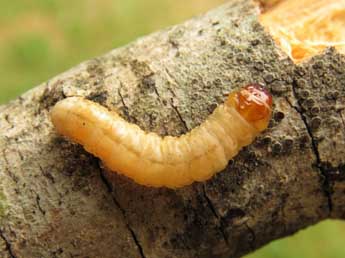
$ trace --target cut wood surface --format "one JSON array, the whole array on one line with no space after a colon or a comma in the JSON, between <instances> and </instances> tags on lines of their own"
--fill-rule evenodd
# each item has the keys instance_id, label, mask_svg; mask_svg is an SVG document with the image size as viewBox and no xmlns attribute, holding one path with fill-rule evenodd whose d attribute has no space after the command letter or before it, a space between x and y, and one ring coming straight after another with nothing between
<instances>
[{"instance_id":1,"label":"cut wood surface","mask_svg":"<svg viewBox=\"0 0 345 258\"><path fill-rule=\"evenodd\" d=\"M326 47L335 46L340 53L345 53L345 0L279 0L272 6L264 6L264 11L260 18L261 23L268 29L270 33L281 48L286 53L296 62L300 62L306 59L321 53Z\"/></svg>"},{"instance_id":2,"label":"cut wood surface","mask_svg":"<svg viewBox=\"0 0 345 258\"><path fill-rule=\"evenodd\" d=\"M345 119L345 57L334 48L328 48L317 56L296 64L276 46L272 38L259 22L259 6L250 0L233 0L225 5L181 24L150 35L95 59L85 62L37 87L0 108L0 258L62 257L173 258L239 257L271 241L288 235L327 218L345 218ZM76 145L59 136L54 129L50 120L50 111L57 101L70 96L83 96L116 111L128 121L139 125L142 129L164 135L180 135L201 124L217 105L223 102L230 91L252 82L265 83L274 97L273 119L268 129L229 163L227 168L208 181L179 189L151 188L139 185L126 178L107 170L100 161Z\"/></svg>"}]
</instances>

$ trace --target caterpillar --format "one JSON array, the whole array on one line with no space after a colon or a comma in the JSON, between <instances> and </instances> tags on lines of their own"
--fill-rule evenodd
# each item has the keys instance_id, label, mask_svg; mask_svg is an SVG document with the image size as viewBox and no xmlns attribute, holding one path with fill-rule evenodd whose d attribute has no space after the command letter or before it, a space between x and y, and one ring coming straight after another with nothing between
<instances>
[{"instance_id":1,"label":"caterpillar","mask_svg":"<svg viewBox=\"0 0 345 258\"><path fill-rule=\"evenodd\" d=\"M68 97L56 103L51 112L51 120L57 131L71 140L82 145L87 151L100 158L109 169L129 177L138 183L146 186L175 188L185 186L197 181L205 181L226 167L229 160L233 158L243 146L250 144L259 133L267 128L271 116L272 98L268 91L258 84L251 84L229 94L225 102L217 107L201 125L178 137L168 136L162 137L152 132L146 132L136 125L128 122L121 117L118 113L110 111L101 105L81 97Z\"/></svg>"}]
</instances>

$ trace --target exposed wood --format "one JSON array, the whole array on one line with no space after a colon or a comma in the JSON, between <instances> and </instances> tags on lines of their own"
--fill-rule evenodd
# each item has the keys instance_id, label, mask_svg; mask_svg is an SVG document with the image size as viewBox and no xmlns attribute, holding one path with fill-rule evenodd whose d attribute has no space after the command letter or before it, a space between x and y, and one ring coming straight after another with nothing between
<instances>
[{"instance_id":1,"label":"exposed wood","mask_svg":"<svg viewBox=\"0 0 345 258\"><path fill-rule=\"evenodd\" d=\"M287 1L279 0L274 6L266 7L260 18L261 23L267 28L275 39L278 45L296 62L300 62L321 53L328 47L333 46L341 53L345 54L345 0L285 0Z\"/></svg>"}]
</instances>

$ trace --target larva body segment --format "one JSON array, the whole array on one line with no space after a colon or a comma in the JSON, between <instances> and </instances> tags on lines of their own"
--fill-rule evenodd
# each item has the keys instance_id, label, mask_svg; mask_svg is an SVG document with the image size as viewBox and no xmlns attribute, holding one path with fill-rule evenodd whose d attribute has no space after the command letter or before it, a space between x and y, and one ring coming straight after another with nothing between
<instances>
[{"instance_id":1,"label":"larva body segment","mask_svg":"<svg viewBox=\"0 0 345 258\"><path fill-rule=\"evenodd\" d=\"M232 109L228 109L227 113L231 114L231 121L238 121L235 123L229 123L229 131L233 132L233 136L236 140L237 141L237 145L241 148L251 143L258 133L257 129L255 128L242 117L236 110ZM224 120L226 119L225 117Z\"/></svg>"},{"instance_id":2,"label":"larva body segment","mask_svg":"<svg viewBox=\"0 0 345 258\"><path fill-rule=\"evenodd\" d=\"M225 168L229 160L235 156L242 147L252 142L256 135L267 127L271 112L272 98L263 88L257 85L250 85L230 94L225 103L218 106L210 116L199 126L179 137L166 136L162 137L154 133L147 133L136 125L127 122L116 113L108 111L105 107L91 101L78 97L69 97L57 103L54 107L51 115L53 123L59 133L84 146L87 151L98 157L112 170L127 176L140 184L157 187L164 186L172 188L184 186L196 181L204 181Z\"/></svg>"}]
</instances>

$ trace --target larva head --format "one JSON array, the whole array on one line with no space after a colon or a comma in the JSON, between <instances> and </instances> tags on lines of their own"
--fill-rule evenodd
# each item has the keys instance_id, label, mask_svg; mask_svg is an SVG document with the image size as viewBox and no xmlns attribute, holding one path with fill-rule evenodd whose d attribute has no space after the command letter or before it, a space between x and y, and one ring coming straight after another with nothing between
<instances>
[{"instance_id":1,"label":"larva head","mask_svg":"<svg viewBox=\"0 0 345 258\"><path fill-rule=\"evenodd\" d=\"M260 85L256 84L250 84L233 93L230 94L226 102L229 105L235 108L241 115L245 120L255 127L258 131L262 131L266 129L268 125L271 115L272 101L272 97L268 91Z\"/></svg>"}]
</instances>

